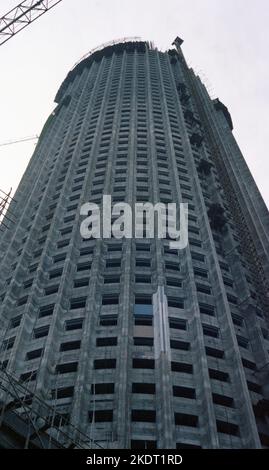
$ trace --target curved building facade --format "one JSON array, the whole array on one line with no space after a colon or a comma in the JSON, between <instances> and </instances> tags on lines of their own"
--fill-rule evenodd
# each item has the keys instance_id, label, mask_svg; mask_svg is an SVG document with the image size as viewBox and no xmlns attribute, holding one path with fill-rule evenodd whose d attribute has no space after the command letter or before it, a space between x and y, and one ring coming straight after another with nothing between
<instances>
[{"instance_id":1,"label":"curved building facade","mask_svg":"<svg viewBox=\"0 0 269 470\"><path fill-rule=\"evenodd\" d=\"M182 41L177 37L173 49L162 53L150 43L138 40L118 42L96 50L80 62L67 76L56 96L57 107L46 123L35 151L18 188L10 210L16 217L16 224L5 221L9 228L1 233L0 284L1 355L2 373L14 374L28 389L31 406L43 413L38 397L66 418L63 425L67 430L70 423L90 438L83 441L85 446L100 445L106 448L269 448L268 391L269 336L268 323L268 249L269 219L266 207L232 134L233 125L229 112L220 100L211 100L200 80L186 64L181 48ZM117 238L83 239L80 232L81 221L80 208L86 202L101 204L103 194L112 196L112 203L126 201L132 208L136 202L188 203L188 246L181 250L170 250L169 238ZM24 413L23 402L12 400L6 390L1 391L1 401L18 413Z\"/></svg>"}]
</instances>

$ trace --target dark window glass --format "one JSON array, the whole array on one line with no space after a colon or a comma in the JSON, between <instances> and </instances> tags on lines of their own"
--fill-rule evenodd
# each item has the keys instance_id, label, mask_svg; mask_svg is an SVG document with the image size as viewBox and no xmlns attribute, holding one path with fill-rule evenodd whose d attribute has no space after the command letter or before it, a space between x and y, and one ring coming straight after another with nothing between
<instances>
[{"instance_id":1,"label":"dark window glass","mask_svg":"<svg viewBox=\"0 0 269 470\"><path fill-rule=\"evenodd\" d=\"M134 422L156 422L156 411L154 410L139 410L135 409L137 410L132 410L131 416L131 420Z\"/></svg>"},{"instance_id":2,"label":"dark window glass","mask_svg":"<svg viewBox=\"0 0 269 470\"><path fill-rule=\"evenodd\" d=\"M175 424L178 426L198 427L198 416L190 414L179 413L175 413Z\"/></svg>"}]
</instances>

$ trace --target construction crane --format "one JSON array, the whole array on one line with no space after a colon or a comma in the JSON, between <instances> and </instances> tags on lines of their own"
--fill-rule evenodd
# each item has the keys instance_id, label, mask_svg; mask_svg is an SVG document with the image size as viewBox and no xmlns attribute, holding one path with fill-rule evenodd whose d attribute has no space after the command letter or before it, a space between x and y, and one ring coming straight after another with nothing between
<instances>
[{"instance_id":1,"label":"construction crane","mask_svg":"<svg viewBox=\"0 0 269 470\"><path fill-rule=\"evenodd\" d=\"M32 135L34 136L30 136L24 137L20 139L5 141L7 142L2 142L0 143L0 147L11 145L23 142L27 142L35 140L36 140L40 137L37 135Z\"/></svg>"},{"instance_id":2,"label":"construction crane","mask_svg":"<svg viewBox=\"0 0 269 470\"><path fill-rule=\"evenodd\" d=\"M7 14L0 18L0 46L6 42L23 29L63 0L25 0L18 5L7 13Z\"/></svg>"}]
</instances>

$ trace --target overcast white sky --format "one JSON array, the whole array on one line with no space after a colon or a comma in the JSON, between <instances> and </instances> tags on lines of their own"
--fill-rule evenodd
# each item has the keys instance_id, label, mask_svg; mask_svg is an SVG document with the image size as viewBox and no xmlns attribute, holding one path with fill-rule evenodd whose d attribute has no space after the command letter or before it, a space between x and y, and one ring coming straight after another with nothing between
<instances>
[{"instance_id":1,"label":"overcast white sky","mask_svg":"<svg viewBox=\"0 0 269 470\"><path fill-rule=\"evenodd\" d=\"M269 119L268 107L269 89L269 66L268 62L269 40L269 0L79 0L63 0L60 4L5 44L0 47L0 143L30 135L39 134L46 119L54 107L54 98L61 83L72 66L89 50L107 41L127 36L140 36L144 39L153 40L157 46L163 50L167 49L178 34L184 39L183 49L188 63L205 78L212 95L221 99L230 110L234 124L234 133L265 200L269 207L269 183L268 135ZM0 147L0 188L6 190L11 187L16 188L34 149L34 143L23 143L10 146ZM20 0L0 0L0 17L20 2Z\"/></svg>"}]
</instances>

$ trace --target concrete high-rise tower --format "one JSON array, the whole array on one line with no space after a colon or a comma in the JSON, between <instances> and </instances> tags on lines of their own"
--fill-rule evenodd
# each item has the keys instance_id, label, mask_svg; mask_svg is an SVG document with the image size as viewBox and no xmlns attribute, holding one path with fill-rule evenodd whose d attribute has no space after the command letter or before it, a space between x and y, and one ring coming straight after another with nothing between
<instances>
[{"instance_id":1,"label":"concrete high-rise tower","mask_svg":"<svg viewBox=\"0 0 269 470\"><path fill-rule=\"evenodd\" d=\"M14 375L34 394L25 398L44 415L38 398L50 405L69 422L104 448L254 448L269 447L268 388L269 366L268 292L269 270L269 219L266 207L233 136L233 124L228 110L220 100L212 100L200 80L187 65L181 50L182 39L176 38L173 49L164 53L157 50L154 45L137 39L118 41L94 50L71 70L55 97L58 105L46 123L33 156L22 179L10 208L18 220L1 234L0 282L1 360L3 372ZM103 194L111 195L113 203L124 201L133 206L135 202L189 203L189 244L184 250L171 250L168 238L82 239L80 207L86 202L101 204ZM19 414L24 412L23 403L1 391L0 400Z\"/></svg>"}]
</instances>

